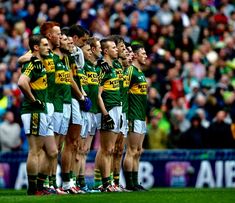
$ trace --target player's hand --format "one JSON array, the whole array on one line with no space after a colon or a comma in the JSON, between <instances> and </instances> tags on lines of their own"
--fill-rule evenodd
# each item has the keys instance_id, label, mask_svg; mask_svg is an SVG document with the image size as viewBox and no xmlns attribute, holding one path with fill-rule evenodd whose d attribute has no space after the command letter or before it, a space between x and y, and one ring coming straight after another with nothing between
<instances>
[{"instance_id":1,"label":"player's hand","mask_svg":"<svg viewBox=\"0 0 235 203\"><path fill-rule=\"evenodd\" d=\"M90 99L91 98L85 97L84 100L79 100L81 110L85 112L87 112L91 109L92 105L92 103Z\"/></svg>"},{"instance_id":2,"label":"player's hand","mask_svg":"<svg viewBox=\"0 0 235 203\"><path fill-rule=\"evenodd\" d=\"M46 106L45 107L45 103L37 99L33 102L32 101L32 106L35 108L44 110Z\"/></svg>"},{"instance_id":3,"label":"player's hand","mask_svg":"<svg viewBox=\"0 0 235 203\"><path fill-rule=\"evenodd\" d=\"M97 66L101 68L102 72L109 73L111 72L111 68L107 62L106 62L102 59L98 59L97 62Z\"/></svg>"},{"instance_id":4,"label":"player's hand","mask_svg":"<svg viewBox=\"0 0 235 203\"><path fill-rule=\"evenodd\" d=\"M110 130L115 128L114 127L115 124L112 118L109 114L105 115L103 117L103 123L102 121L104 129Z\"/></svg>"},{"instance_id":5,"label":"player's hand","mask_svg":"<svg viewBox=\"0 0 235 203\"><path fill-rule=\"evenodd\" d=\"M41 60L34 56L32 56L30 60L31 61L33 65L35 70L37 71L41 71L43 69L43 65L41 61Z\"/></svg>"}]
</instances>

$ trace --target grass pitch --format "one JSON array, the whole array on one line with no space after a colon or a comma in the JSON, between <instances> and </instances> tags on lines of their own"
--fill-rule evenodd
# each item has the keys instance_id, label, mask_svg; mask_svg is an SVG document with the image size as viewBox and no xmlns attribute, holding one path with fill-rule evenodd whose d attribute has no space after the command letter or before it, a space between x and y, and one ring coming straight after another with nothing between
<instances>
[{"instance_id":1,"label":"grass pitch","mask_svg":"<svg viewBox=\"0 0 235 203\"><path fill-rule=\"evenodd\" d=\"M25 202L23 203L31 202L36 203L41 202L52 203L50 202L57 203L61 202L68 203L105 203L150 203L184 203L231 203L235 202L235 188L225 189L200 189L188 188L184 189L180 188L160 188L154 188L147 192L116 193L103 193L72 195L67 195L33 196L26 196L26 190L15 191L17 190L0 190L0 203L11 202Z\"/></svg>"}]
</instances>

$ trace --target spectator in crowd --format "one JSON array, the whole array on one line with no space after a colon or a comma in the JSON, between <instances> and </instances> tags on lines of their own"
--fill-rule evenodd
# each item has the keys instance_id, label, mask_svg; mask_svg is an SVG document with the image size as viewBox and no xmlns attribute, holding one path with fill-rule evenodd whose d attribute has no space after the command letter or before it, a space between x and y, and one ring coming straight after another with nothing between
<instances>
[{"instance_id":1,"label":"spectator in crowd","mask_svg":"<svg viewBox=\"0 0 235 203\"><path fill-rule=\"evenodd\" d=\"M205 142L206 130L201 124L201 118L197 115L195 114L191 119L191 126L185 133L184 132L180 138L180 144L179 144L181 148L190 149L201 149L205 147Z\"/></svg>"},{"instance_id":2,"label":"spectator in crowd","mask_svg":"<svg viewBox=\"0 0 235 203\"><path fill-rule=\"evenodd\" d=\"M4 115L3 121L0 125L0 145L1 151L5 152L16 151L14 150L19 150L21 145L21 136L20 138L21 133L21 129L19 124L14 121L14 116L13 112L9 111L7 111Z\"/></svg>"},{"instance_id":3,"label":"spectator in crowd","mask_svg":"<svg viewBox=\"0 0 235 203\"><path fill-rule=\"evenodd\" d=\"M170 125L168 121L166 119L162 111L155 109L152 113L152 114L150 122L148 126L148 134L147 138L148 142L148 148L151 149L166 149L168 148L167 144L169 131L170 129Z\"/></svg>"},{"instance_id":4,"label":"spectator in crowd","mask_svg":"<svg viewBox=\"0 0 235 203\"><path fill-rule=\"evenodd\" d=\"M235 144L235 139L234 141L232 133L231 128L231 124L226 123L225 121L227 113L223 110L220 110L216 115L214 122L212 122L208 130L207 137L206 147L211 148L219 149L220 148L226 149L227 148L233 148L235 147L234 142Z\"/></svg>"}]
</instances>

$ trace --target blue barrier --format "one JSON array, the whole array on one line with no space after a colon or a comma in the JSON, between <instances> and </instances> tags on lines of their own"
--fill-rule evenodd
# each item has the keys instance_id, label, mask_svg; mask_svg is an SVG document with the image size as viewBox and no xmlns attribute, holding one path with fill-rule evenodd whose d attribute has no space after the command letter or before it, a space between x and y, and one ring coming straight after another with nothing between
<instances>
[{"instance_id":1,"label":"blue barrier","mask_svg":"<svg viewBox=\"0 0 235 203\"><path fill-rule=\"evenodd\" d=\"M157 187L235 187L235 149L228 149L226 150L164 150L160 151L156 150L153 151L147 150L142 153L139 171L139 180L146 188ZM0 153L0 188L13 188L20 189L27 186L26 162L27 156L27 152L12 152L10 153ZM87 162L86 177L91 186L93 183L93 178L94 162L96 151L91 151L88 156ZM58 172L57 174L58 182L60 182L60 166L58 166ZM121 175L121 182L124 186L125 184L122 173Z\"/></svg>"}]
</instances>

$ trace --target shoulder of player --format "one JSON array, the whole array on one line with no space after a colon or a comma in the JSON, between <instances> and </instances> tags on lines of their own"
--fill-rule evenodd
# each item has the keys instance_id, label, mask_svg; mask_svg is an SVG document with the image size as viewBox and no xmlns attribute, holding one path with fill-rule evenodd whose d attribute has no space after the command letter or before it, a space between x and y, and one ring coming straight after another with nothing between
<instances>
[{"instance_id":1,"label":"shoulder of player","mask_svg":"<svg viewBox=\"0 0 235 203\"><path fill-rule=\"evenodd\" d=\"M22 65L22 70L29 69L33 70L34 69L34 65L33 65L32 61L26 61L28 62L24 62Z\"/></svg>"},{"instance_id":2,"label":"shoulder of player","mask_svg":"<svg viewBox=\"0 0 235 203\"><path fill-rule=\"evenodd\" d=\"M116 59L114 61L113 59L112 66L116 69L122 69L122 66L120 62Z\"/></svg>"},{"instance_id":3,"label":"shoulder of player","mask_svg":"<svg viewBox=\"0 0 235 203\"><path fill-rule=\"evenodd\" d=\"M90 61L86 60L85 61L84 67L85 71L87 68L89 70L94 68L94 66Z\"/></svg>"}]
</instances>

